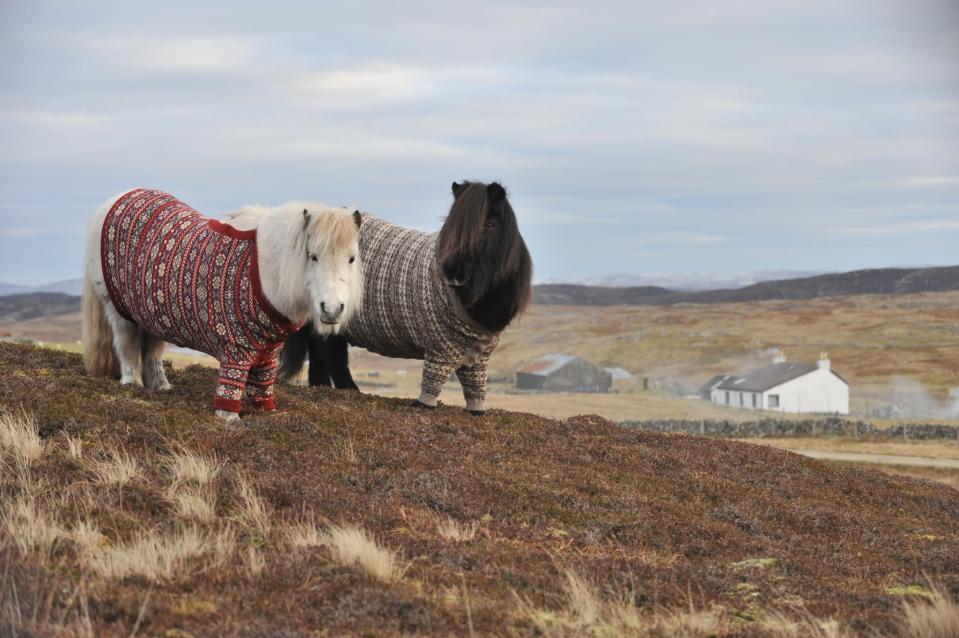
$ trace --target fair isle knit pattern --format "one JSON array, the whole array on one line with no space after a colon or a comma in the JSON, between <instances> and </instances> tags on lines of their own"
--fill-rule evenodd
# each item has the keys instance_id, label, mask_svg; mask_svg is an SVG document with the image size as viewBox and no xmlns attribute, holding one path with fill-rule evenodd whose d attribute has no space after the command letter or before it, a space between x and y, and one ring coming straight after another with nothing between
<instances>
[{"instance_id":1,"label":"fair isle knit pattern","mask_svg":"<svg viewBox=\"0 0 959 638\"><path fill-rule=\"evenodd\" d=\"M362 306L346 325L346 336L350 343L389 357L424 359L421 401L429 405L435 405L443 385L455 370L462 385L468 409L484 410L487 379L487 363L498 343L499 335L487 331L473 322L451 297L439 271L436 255L437 233L429 234L396 226L370 215L364 215L359 235L360 250L364 265L364 296Z\"/></svg>"},{"instance_id":2,"label":"fair isle knit pattern","mask_svg":"<svg viewBox=\"0 0 959 638\"><path fill-rule=\"evenodd\" d=\"M165 192L138 189L123 195L106 214L101 236L101 259L104 278L112 303L118 312L148 333L171 343L209 353L220 361L219 381L214 400L215 408L239 413L244 387L257 407L274 410L273 387L277 365L277 352L288 335L298 329L270 305L260 286L256 246L256 231L240 231L204 216Z\"/></svg>"}]
</instances>

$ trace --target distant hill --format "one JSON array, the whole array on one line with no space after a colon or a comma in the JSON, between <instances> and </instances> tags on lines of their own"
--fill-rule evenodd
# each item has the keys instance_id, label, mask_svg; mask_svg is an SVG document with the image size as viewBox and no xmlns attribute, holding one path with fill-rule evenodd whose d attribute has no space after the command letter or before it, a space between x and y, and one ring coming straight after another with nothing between
<instances>
[{"instance_id":1,"label":"distant hill","mask_svg":"<svg viewBox=\"0 0 959 638\"><path fill-rule=\"evenodd\" d=\"M25 285L0 282L0 297L12 295L19 295L35 293L59 293L76 296L81 294L83 282L81 278L72 279L55 282L38 286Z\"/></svg>"},{"instance_id":2,"label":"distant hill","mask_svg":"<svg viewBox=\"0 0 959 638\"><path fill-rule=\"evenodd\" d=\"M80 297L59 293L31 293L0 296L0 324L6 324L45 317L51 317L76 312L80 310Z\"/></svg>"},{"instance_id":3,"label":"distant hill","mask_svg":"<svg viewBox=\"0 0 959 638\"><path fill-rule=\"evenodd\" d=\"M586 276L548 279L539 283L544 284L567 284L597 287L623 288L628 287L658 287L676 291L688 291L686 292L739 288L761 282L809 277L825 274L825 271L771 270L743 272L668 272L595 276Z\"/></svg>"},{"instance_id":4,"label":"distant hill","mask_svg":"<svg viewBox=\"0 0 959 638\"><path fill-rule=\"evenodd\" d=\"M547 284L534 286L534 302L545 305L671 305L681 303L722 303L773 300L793 300L835 296L874 294L907 294L959 290L959 265L948 267L899 269L873 269L763 282L740 288L693 292L673 291L659 287L649 286L617 288L613 287L597 287L568 284Z\"/></svg>"}]
</instances>

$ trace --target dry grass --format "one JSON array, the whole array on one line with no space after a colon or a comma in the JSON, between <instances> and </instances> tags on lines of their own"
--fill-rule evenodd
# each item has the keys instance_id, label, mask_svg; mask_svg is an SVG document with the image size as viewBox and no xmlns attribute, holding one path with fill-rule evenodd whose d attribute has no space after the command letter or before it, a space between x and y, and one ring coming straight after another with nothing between
<instances>
[{"instance_id":1,"label":"dry grass","mask_svg":"<svg viewBox=\"0 0 959 638\"><path fill-rule=\"evenodd\" d=\"M475 521L468 523L461 523L450 517L437 517L435 521L437 533L446 540L454 542L468 542L474 539L479 529L479 523Z\"/></svg>"},{"instance_id":2,"label":"dry grass","mask_svg":"<svg viewBox=\"0 0 959 638\"><path fill-rule=\"evenodd\" d=\"M358 566L361 570L377 579L385 581L394 581L401 578L403 571L397 553L378 544L374 538L362 528L354 526L329 526L324 529L309 520L291 525L286 531L286 539L294 548L305 549L320 547L327 548L336 562L349 566Z\"/></svg>"},{"instance_id":3,"label":"dry grass","mask_svg":"<svg viewBox=\"0 0 959 638\"><path fill-rule=\"evenodd\" d=\"M171 452L165 462L174 483L191 483L199 485L209 485L213 483L226 463L218 460L215 455L206 455L189 450L180 446Z\"/></svg>"},{"instance_id":4,"label":"dry grass","mask_svg":"<svg viewBox=\"0 0 959 638\"><path fill-rule=\"evenodd\" d=\"M264 537L270 534L272 526L272 516L270 508L260 496L250 481L246 477L239 475L236 480L238 499L236 517L239 522Z\"/></svg>"},{"instance_id":5,"label":"dry grass","mask_svg":"<svg viewBox=\"0 0 959 638\"><path fill-rule=\"evenodd\" d=\"M217 488L216 479L225 464L213 456L207 456L181 447L171 453L164 463L171 475L172 483L167 491L166 497L176 508L179 516L204 522L211 522L216 518Z\"/></svg>"},{"instance_id":6,"label":"dry grass","mask_svg":"<svg viewBox=\"0 0 959 638\"><path fill-rule=\"evenodd\" d=\"M80 521L73 526L69 536L77 547L78 554L82 556L88 556L102 547L107 543L107 539L93 522L87 521Z\"/></svg>"},{"instance_id":7,"label":"dry grass","mask_svg":"<svg viewBox=\"0 0 959 638\"><path fill-rule=\"evenodd\" d=\"M902 609L902 613L898 628L901 636L912 638L954 638L959 635L959 604L941 587L933 586L931 590L931 596L927 598L917 597L904 603Z\"/></svg>"},{"instance_id":8,"label":"dry grass","mask_svg":"<svg viewBox=\"0 0 959 638\"><path fill-rule=\"evenodd\" d=\"M660 611L654 614L642 615L632 602L632 596L626 595L603 599L593 585L571 570L566 570L565 575L563 606L558 610L553 611L534 607L525 601L520 601L520 611L537 629L540 634L549 637L567 637L590 636L596 638L616 638L628 636L654 638L704 638L722 633L725 624L719 614L694 610L686 611Z\"/></svg>"},{"instance_id":9,"label":"dry grass","mask_svg":"<svg viewBox=\"0 0 959 638\"><path fill-rule=\"evenodd\" d=\"M138 460L123 450L114 449L109 452L107 458L94 463L92 469L96 482L103 485L120 486L128 484L140 475L140 468Z\"/></svg>"},{"instance_id":10,"label":"dry grass","mask_svg":"<svg viewBox=\"0 0 959 638\"><path fill-rule=\"evenodd\" d=\"M3 524L7 538L11 539L22 555L36 555L43 559L48 556L55 543L67 534L56 517L44 510L40 502L32 495L21 494L7 505L3 514Z\"/></svg>"},{"instance_id":11,"label":"dry grass","mask_svg":"<svg viewBox=\"0 0 959 638\"><path fill-rule=\"evenodd\" d=\"M329 535L318 527L315 523L308 521L293 524L286 530L287 541L295 548L308 548L319 547L327 545L329 539Z\"/></svg>"},{"instance_id":12,"label":"dry grass","mask_svg":"<svg viewBox=\"0 0 959 638\"><path fill-rule=\"evenodd\" d=\"M34 418L25 412L16 413L9 411L0 411L0 446L4 453L12 455L14 459L29 462L35 461L41 457L44 451L43 444L38 433L38 427Z\"/></svg>"},{"instance_id":13,"label":"dry grass","mask_svg":"<svg viewBox=\"0 0 959 638\"><path fill-rule=\"evenodd\" d=\"M807 614L794 617L779 613L774 613L762 621L763 635L773 638L851 638L855 635L841 627L839 623L831 619L821 619Z\"/></svg>"},{"instance_id":14,"label":"dry grass","mask_svg":"<svg viewBox=\"0 0 959 638\"><path fill-rule=\"evenodd\" d=\"M178 515L183 518L192 519L207 523L213 521L216 517L217 492L214 484L201 485L185 484L174 484L167 491L166 497L176 508Z\"/></svg>"},{"instance_id":15,"label":"dry grass","mask_svg":"<svg viewBox=\"0 0 959 638\"><path fill-rule=\"evenodd\" d=\"M404 570L401 566L397 553L378 544L375 539L362 528L354 526L334 526L327 528L325 543L333 558L340 564L359 567L362 571L373 577L383 581L393 581L401 578Z\"/></svg>"},{"instance_id":16,"label":"dry grass","mask_svg":"<svg viewBox=\"0 0 959 638\"><path fill-rule=\"evenodd\" d=\"M266 562L261 551L252 546L247 549L246 565L247 573L253 578L257 577L262 573L266 566Z\"/></svg>"},{"instance_id":17,"label":"dry grass","mask_svg":"<svg viewBox=\"0 0 959 638\"><path fill-rule=\"evenodd\" d=\"M73 437L66 433L64 433L64 438L66 443L68 456L75 460L80 460L82 457L82 453L83 447L82 442L79 438Z\"/></svg>"},{"instance_id":18,"label":"dry grass","mask_svg":"<svg viewBox=\"0 0 959 638\"><path fill-rule=\"evenodd\" d=\"M171 534L141 532L128 542L96 547L86 556L86 565L99 577L110 580L120 580L133 576L139 576L151 581L171 580L196 568L198 559L207 556L207 564L222 565L235 552L236 538L231 528L225 528L213 533L204 532L194 527L185 527Z\"/></svg>"}]
</instances>

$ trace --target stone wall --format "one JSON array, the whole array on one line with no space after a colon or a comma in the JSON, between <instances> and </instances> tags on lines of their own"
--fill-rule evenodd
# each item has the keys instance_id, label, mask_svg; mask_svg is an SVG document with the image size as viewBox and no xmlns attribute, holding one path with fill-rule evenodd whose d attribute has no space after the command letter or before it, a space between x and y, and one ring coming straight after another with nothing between
<instances>
[{"instance_id":1,"label":"stone wall","mask_svg":"<svg viewBox=\"0 0 959 638\"><path fill-rule=\"evenodd\" d=\"M766 419L742 422L719 420L667 420L623 421L621 425L656 432L675 432L731 438L778 438L808 436L840 436L918 439L959 439L959 427L935 424L899 424L887 429L878 429L870 423L836 418L819 418L821 419L789 420Z\"/></svg>"}]
</instances>

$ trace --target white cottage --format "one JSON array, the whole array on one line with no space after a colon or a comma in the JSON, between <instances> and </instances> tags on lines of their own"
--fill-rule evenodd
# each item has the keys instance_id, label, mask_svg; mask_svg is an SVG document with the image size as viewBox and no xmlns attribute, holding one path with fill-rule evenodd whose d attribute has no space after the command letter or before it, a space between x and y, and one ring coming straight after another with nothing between
<instances>
[{"instance_id":1,"label":"white cottage","mask_svg":"<svg viewBox=\"0 0 959 638\"><path fill-rule=\"evenodd\" d=\"M816 364L793 363L781 361L743 376L727 376L709 389L711 402L739 408L796 413L849 414L849 384L832 369L827 355L823 353Z\"/></svg>"}]
</instances>

